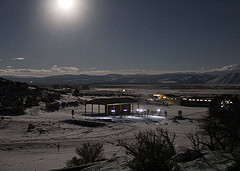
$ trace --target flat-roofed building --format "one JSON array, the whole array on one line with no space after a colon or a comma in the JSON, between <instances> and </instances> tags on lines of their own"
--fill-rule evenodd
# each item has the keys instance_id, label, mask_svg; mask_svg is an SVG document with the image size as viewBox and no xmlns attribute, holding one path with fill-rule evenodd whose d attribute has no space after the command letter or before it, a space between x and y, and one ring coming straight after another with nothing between
<instances>
[{"instance_id":1,"label":"flat-roofed building","mask_svg":"<svg viewBox=\"0 0 240 171\"><path fill-rule=\"evenodd\" d=\"M163 104L174 105L181 105L181 97L175 95L169 94L156 94L152 95L159 98L157 99L163 103Z\"/></svg>"},{"instance_id":2,"label":"flat-roofed building","mask_svg":"<svg viewBox=\"0 0 240 171\"><path fill-rule=\"evenodd\" d=\"M181 106L182 104L182 106L197 107L206 107L210 106L211 102L213 98L214 97L202 97L198 96L196 97L186 97L182 98Z\"/></svg>"},{"instance_id":3,"label":"flat-roofed building","mask_svg":"<svg viewBox=\"0 0 240 171\"><path fill-rule=\"evenodd\" d=\"M87 112L86 110L86 106L89 104L92 105L91 112L92 115L95 114L101 114L100 110L100 106L105 106L105 111L103 114L107 116L110 115L127 115L131 114L134 109L134 104L139 102L138 100L131 98L101 98L92 100L86 102L85 107L85 116ZM98 107L97 113L94 110L94 105L97 105Z\"/></svg>"}]
</instances>

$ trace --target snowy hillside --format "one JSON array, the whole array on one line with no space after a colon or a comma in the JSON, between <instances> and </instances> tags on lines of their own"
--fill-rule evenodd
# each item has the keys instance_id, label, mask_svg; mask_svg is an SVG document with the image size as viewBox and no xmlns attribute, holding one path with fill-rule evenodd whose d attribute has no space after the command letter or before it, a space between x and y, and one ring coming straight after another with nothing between
<instances>
[{"instance_id":1,"label":"snowy hillside","mask_svg":"<svg viewBox=\"0 0 240 171\"><path fill-rule=\"evenodd\" d=\"M208 83L213 84L240 84L240 73L232 73L222 76L219 77L215 79L209 81Z\"/></svg>"}]
</instances>

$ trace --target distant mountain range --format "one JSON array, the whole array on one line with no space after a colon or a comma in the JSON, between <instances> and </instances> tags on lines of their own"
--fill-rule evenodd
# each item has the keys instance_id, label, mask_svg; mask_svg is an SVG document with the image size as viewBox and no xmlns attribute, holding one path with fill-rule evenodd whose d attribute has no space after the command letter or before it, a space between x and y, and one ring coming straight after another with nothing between
<instances>
[{"instance_id":1,"label":"distant mountain range","mask_svg":"<svg viewBox=\"0 0 240 171\"><path fill-rule=\"evenodd\" d=\"M240 65L235 64L214 70L210 72L202 73L176 73L156 75L139 74L135 75L129 75L111 74L102 76L90 75L64 75L54 76L39 78L30 78L10 77L8 76L3 78L9 79L13 81L17 81L45 85L59 84L62 85L66 84L70 85L87 84L240 84Z\"/></svg>"},{"instance_id":2,"label":"distant mountain range","mask_svg":"<svg viewBox=\"0 0 240 171\"><path fill-rule=\"evenodd\" d=\"M70 85L97 84L240 84L240 73L232 73L222 76L217 76L205 74L194 74L176 73L171 74L153 75L125 75L111 74L103 76L83 75L64 75L47 77L39 78L30 78L8 77L3 78L9 79L13 81L17 81L36 84L45 85L49 85L58 84L62 85L66 84Z\"/></svg>"}]
</instances>

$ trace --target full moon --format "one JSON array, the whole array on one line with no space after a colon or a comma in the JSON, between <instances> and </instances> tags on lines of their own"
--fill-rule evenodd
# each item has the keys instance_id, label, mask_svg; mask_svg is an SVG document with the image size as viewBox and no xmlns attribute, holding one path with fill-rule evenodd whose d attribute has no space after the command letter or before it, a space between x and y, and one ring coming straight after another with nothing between
<instances>
[{"instance_id":1,"label":"full moon","mask_svg":"<svg viewBox=\"0 0 240 171\"><path fill-rule=\"evenodd\" d=\"M88 9L90 2L89 0L40 0L44 2L42 7L43 7L45 11L43 13L44 18L48 23L50 25L56 26L57 30L58 29L62 27L68 27L72 26L73 27L82 24L87 21L87 14L89 11Z\"/></svg>"},{"instance_id":2,"label":"full moon","mask_svg":"<svg viewBox=\"0 0 240 171\"><path fill-rule=\"evenodd\" d=\"M57 3L58 3L58 7L62 9L62 10L69 11L73 8L74 2L74 0L58 0Z\"/></svg>"}]
</instances>

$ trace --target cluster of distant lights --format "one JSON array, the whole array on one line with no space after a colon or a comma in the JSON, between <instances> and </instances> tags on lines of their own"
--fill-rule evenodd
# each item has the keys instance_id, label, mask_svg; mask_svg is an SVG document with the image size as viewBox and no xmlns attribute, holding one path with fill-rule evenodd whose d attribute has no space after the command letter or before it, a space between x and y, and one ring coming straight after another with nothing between
<instances>
[{"instance_id":1,"label":"cluster of distant lights","mask_svg":"<svg viewBox=\"0 0 240 171\"><path fill-rule=\"evenodd\" d=\"M145 109L138 108L140 109L136 109L137 114L138 113L142 113L147 112L147 110ZM113 109L112 108L111 113L116 113L116 111L117 110ZM159 113L161 112L161 109L157 109L156 112ZM123 109L123 112L127 112L129 110L127 109Z\"/></svg>"},{"instance_id":2,"label":"cluster of distant lights","mask_svg":"<svg viewBox=\"0 0 240 171\"><path fill-rule=\"evenodd\" d=\"M139 113L147 112L147 110L146 109L142 109L140 108L135 110ZM157 109L156 112L159 113L161 112L161 109Z\"/></svg>"},{"instance_id":3,"label":"cluster of distant lights","mask_svg":"<svg viewBox=\"0 0 240 171\"><path fill-rule=\"evenodd\" d=\"M163 99L173 100L177 100L177 98L171 98L164 96L163 95Z\"/></svg>"},{"instance_id":4,"label":"cluster of distant lights","mask_svg":"<svg viewBox=\"0 0 240 171\"><path fill-rule=\"evenodd\" d=\"M110 113L115 113L117 111L114 109L110 111L112 112ZM127 112L129 110L127 109L123 109L124 112Z\"/></svg>"},{"instance_id":5,"label":"cluster of distant lights","mask_svg":"<svg viewBox=\"0 0 240 171\"><path fill-rule=\"evenodd\" d=\"M145 109L136 109L136 111L140 113L148 111Z\"/></svg>"},{"instance_id":6,"label":"cluster of distant lights","mask_svg":"<svg viewBox=\"0 0 240 171\"><path fill-rule=\"evenodd\" d=\"M223 108L229 105L233 104L234 103L230 100L224 100L226 101L222 101L221 104L221 108Z\"/></svg>"},{"instance_id":7,"label":"cluster of distant lights","mask_svg":"<svg viewBox=\"0 0 240 171\"><path fill-rule=\"evenodd\" d=\"M188 100L189 101L204 102L211 102L211 99L202 99L188 98L190 99L186 98L182 98L182 100L187 101ZM177 98L168 97L163 95L158 94L154 94L154 96L157 96L160 100L160 96L162 99L174 100L177 100Z\"/></svg>"},{"instance_id":8,"label":"cluster of distant lights","mask_svg":"<svg viewBox=\"0 0 240 171\"><path fill-rule=\"evenodd\" d=\"M209 99L191 99L183 98L183 100L194 101L200 102L198 101L203 102L211 102L211 100Z\"/></svg>"},{"instance_id":9,"label":"cluster of distant lights","mask_svg":"<svg viewBox=\"0 0 240 171\"><path fill-rule=\"evenodd\" d=\"M177 98L172 98L164 96L159 94L155 94L153 95L159 98L159 99L164 99L173 100L177 100ZM162 98L160 97L162 96Z\"/></svg>"}]
</instances>

